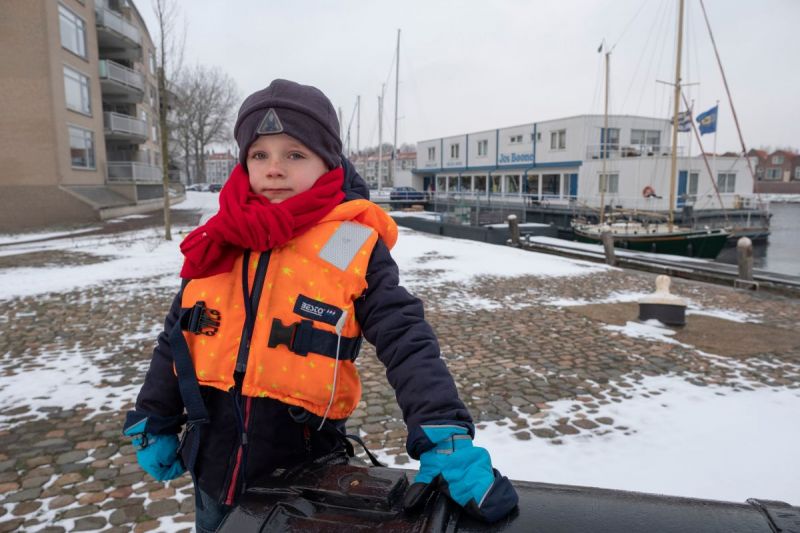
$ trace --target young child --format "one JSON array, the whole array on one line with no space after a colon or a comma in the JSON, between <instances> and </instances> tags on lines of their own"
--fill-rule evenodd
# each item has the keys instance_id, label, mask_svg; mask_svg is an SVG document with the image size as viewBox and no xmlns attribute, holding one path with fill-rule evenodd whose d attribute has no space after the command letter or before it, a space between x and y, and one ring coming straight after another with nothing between
<instances>
[{"instance_id":1,"label":"young child","mask_svg":"<svg viewBox=\"0 0 800 533\"><path fill-rule=\"evenodd\" d=\"M399 285L398 269L389 252L397 238L397 225L378 206L368 201L367 187L342 154L339 126L333 105L319 89L280 79L248 97L241 106L233 132L239 147L239 162L220 193L220 212L187 236L181 245L185 260L181 273L184 282L171 307L133 411L128 412L124 433L133 437L140 466L160 482L175 478L188 469L195 484L197 531L214 531L245 488L266 484L275 469L293 467L314 460L340 462L345 450L344 423L360 401L361 385L355 363L362 336L375 346L408 426L407 453L421 462L419 473L406 495L406 507L422 502L431 488L440 488L469 512L490 522L508 515L518 501L511 483L492 467L487 450L472 446L473 424L442 358L434 332L424 319L422 303ZM180 443L177 435L185 424Z\"/></svg>"}]
</instances>

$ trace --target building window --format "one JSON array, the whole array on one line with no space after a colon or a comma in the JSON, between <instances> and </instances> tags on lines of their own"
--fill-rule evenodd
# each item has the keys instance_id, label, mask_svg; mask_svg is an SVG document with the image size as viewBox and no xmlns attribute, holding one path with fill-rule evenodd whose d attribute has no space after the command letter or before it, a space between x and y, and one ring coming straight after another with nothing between
<instances>
[{"instance_id":1,"label":"building window","mask_svg":"<svg viewBox=\"0 0 800 533\"><path fill-rule=\"evenodd\" d=\"M85 22L73 12L59 4L59 20L61 43L62 47L81 57L86 58L86 39Z\"/></svg>"},{"instance_id":2,"label":"building window","mask_svg":"<svg viewBox=\"0 0 800 533\"><path fill-rule=\"evenodd\" d=\"M488 140L479 140L477 146L478 157L486 156L488 152Z\"/></svg>"},{"instance_id":3,"label":"building window","mask_svg":"<svg viewBox=\"0 0 800 533\"><path fill-rule=\"evenodd\" d=\"M150 51L149 54L149 67L151 75L156 73L156 59L154 51Z\"/></svg>"},{"instance_id":4,"label":"building window","mask_svg":"<svg viewBox=\"0 0 800 533\"><path fill-rule=\"evenodd\" d=\"M631 144L636 145L643 145L660 146L660 131L658 130L631 129Z\"/></svg>"},{"instance_id":5,"label":"building window","mask_svg":"<svg viewBox=\"0 0 800 533\"><path fill-rule=\"evenodd\" d=\"M782 165L784 162L784 156L782 155L773 155L771 159L771 163L775 165Z\"/></svg>"},{"instance_id":6,"label":"building window","mask_svg":"<svg viewBox=\"0 0 800 533\"><path fill-rule=\"evenodd\" d=\"M510 143L513 144L517 144L522 143L522 138L524 137L520 134L521 135L516 135L510 136Z\"/></svg>"},{"instance_id":7,"label":"building window","mask_svg":"<svg viewBox=\"0 0 800 533\"><path fill-rule=\"evenodd\" d=\"M70 151L71 159L71 166L74 168L95 169L94 135L92 131L73 126L69 126Z\"/></svg>"},{"instance_id":8,"label":"building window","mask_svg":"<svg viewBox=\"0 0 800 533\"><path fill-rule=\"evenodd\" d=\"M566 130L560 130L556 131L551 131L551 150L562 150L566 148Z\"/></svg>"},{"instance_id":9,"label":"building window","mask_svg":"<svg viewBox=\"0 0 800 533\"><path fill-rule=\"evenodd\" d=\"M436 149L435 151L435 147L429 147L428 150L428 161L434 161L436 157L435 155Z\"/></svg>"},{"instance_id":10,"label":"building window","mask_svg":"<svg viewBox=\"0 0 800 533\"><path fill-rule=\"evenodd\" d=\"M450 145L451 155L451 159L455 159L459 158L460 146L460 144L456 143Z\"/></svg>"},{"instance_id":11,"label":"building window","mask_svg":"<svg viewBox=\"0 0 800 533\"><path fill-rule=\"evenodd\" d=\"M66 103L68 109L89 115L91 114L91 107L89 87L89 78L86 76L66 66L64 68L64 79Z\"/></svg>"},{"instance_id":12,"label":"building window","mask_svg":"<svg viewBox=\"0 0 800 533\"><path fill-rule=\"evenodd\" d=\"M735 192L735 180L736 176L735 173L718 173L718 186L720 193L731 193Z\"/></svg>"},{"instance_id":13,"label":"building window","mask_svg":"<svg viewBox=\"0 0 800 533\"><path fill-rule=\"evenodd\" d=\"M687 193L692 197L696 197L698 190L698 186L699 174L696 172L691 172L689 175L688 186Z\"/></svg>"},{"instance_id":14,"label":"building window","mask_svg":"<svg viewBox=\"0 0 800 533\"><path fill-rule=\"evenodd\" d=\"M618 148L620 141L620 128L608 128L606 131L607 134L604 137L603 143L607 145L609 149L610 148Z\"/></svg>"},{"instance_id":15,"label":"building window","mask_svg":"<svg viewBox=\"0 0 800 533\"><path fill-rule=\"evenodd\" d=\"M618 173L610 173L608 174L600 174L599 179L599 192L609 194L618 194L618 180L619 176Z\"/></svg>"},{"instance_id":16,"label":"building window","mask_svg":"<svg viewBox=\"0 0 800 533\"><path fill-rule=\"evenodd\" d=\"M782 169L779 167L771 167L767 169L766 180L780 180L782 176Z\"/></svg>"},{"instance_id":17,"label":"building window","mask_svg":"<svg viewBox=\"0 0 800 533\"><path fill-rule=\"evenodd\" d=\"M794 168L794 179L796 180L800 180L800 166Z\"/></svg>"},{"instance_id":18,"label":"building window","mask_svg":"<svg viewBox=\"0 0 800 533\"><path fill-rule=\"evenodd\" d=\"M158 139L157 127L154 123L151 127L151 133L152 141L157 143Z\"/></svg>"}]
</instances>

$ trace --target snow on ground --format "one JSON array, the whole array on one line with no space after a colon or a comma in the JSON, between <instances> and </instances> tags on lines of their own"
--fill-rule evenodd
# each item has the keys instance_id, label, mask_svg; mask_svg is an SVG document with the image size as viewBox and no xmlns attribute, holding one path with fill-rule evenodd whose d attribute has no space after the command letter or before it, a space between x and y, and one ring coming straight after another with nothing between
<instances>
[{"instance_id":1,"label":"snow on ground","mask_svg":"<svg viewBox=\"0 0 800 533\"><path fill-rule=\"evenodd\" d=\"M544 439L518 440L509 420L479 424L475 444L489 449L495 467L512 479L597 487L741 502L753 497L800 503L800 461L790 459L796 456L796 444L800 438L800 425L795 423L800 402L800 391L764 388L733 393L721 387L697 387L676 376L645 377L636 389L628 389L630 399L600 407L597 416L613 418L615 427L629 428L604 434L583 434L560 437L560 445ZM547 419L554 419L571 412L575 404L570 399L552 403ZM412 461L401 468L418 468L418 462ZM381 455L381 460L392 462L392 456ZM520 412L520 417L532 419Z\"/></svg>"},{"instance_id":2,"label":"snow on ground","mask_svg":"<svg viewBox=\"0 0 800 533\"><path fill-rule=\"evenodd\" d=\"M425 234L401 227L398 242L392 250L392 254L400 269L402 282L411 287L415 287L446 282L467 283L476 276L513 277L527 275L542 277L558 277L591 274L609 269L604 265L585 261L575 260L508 247L467 240L456 239ZM437 270L436 274L419 276L420 271Z\"/></svg>"},{"instance_id":3,"label":"snow on ground","mask_svg":"<svg viewBox=\"0 0 800 533\"><path fill-rule=\"evenodd\" d=\"M598 416L607 416L630 430L562 437L560 445L544 439L518 440L507 424L493 421L477 432L477 443L490 449L496 466L514 479L585 485L740 501L748 497L773 498L800 504L800 461L796 461L796 443L800 441L800 424L795 423L800 407L800 391L764 388L734 392L714 386L697 387L677 377L664 376L640 381L641 389L661 391L659 396L637 394L634 390L624 401L600 407ZM71 234L71 238L37 244L37 249L79 251L115 258L92 265L57 268L12 268L0 270L0 299L79 289L111 281L131 283L146 277L161 276L156 283L173 286L181 263L178 241L164 242L153 229L102 237ZM458 282L466 293L474 276L580 276L609 268L605 266L494 245L427 235L403 228L393 254L410 285L433 285L445 282ZM41 355L49 362L46 369L30 369L44 393L32 401L38 406L52 404L58 386L58 405L67 408L82 404L92 408L115 408L136 394L129 386L96 388L101 379L113 383L113 376L102 375L94 364L106 354L73 350ZM18 405L26 395L19 374L0 376L0 410ZM200 209L209 214L216 211L218 194L192 193L175 209ZM624 334L647 335L670 343L670 330L656 324L628 324L618 330ZM749 322L755 317L733 310L702 309L690 303L690 311ZM575 401L553 402L550 417L573 409ZM610 295L608 301L633 301L645 294L633 292ZM469 303L477 307L500 305L473 296ZM5 242L30 240L28 235L3 237ZM548 302L553 305L596 303L560 300ZM131 333L137 338L155 336L155 331ZM16 249L12 243L4 252ZM24 381L30 384L30 372Z\"/></svg>"}]
</instances>

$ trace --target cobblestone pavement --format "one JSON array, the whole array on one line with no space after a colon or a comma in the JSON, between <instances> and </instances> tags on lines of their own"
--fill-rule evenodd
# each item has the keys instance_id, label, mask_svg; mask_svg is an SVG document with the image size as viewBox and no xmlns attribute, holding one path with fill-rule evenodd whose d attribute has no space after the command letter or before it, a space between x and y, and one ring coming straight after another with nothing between
<instances>
[{"instance_id":1,"label":"cobblestone pavement","mask_svg":"<svg viewBox=\"0 0 800 533\"><path fill-rule=\"evenodd\" d=\"M187 475L164 485L147 478L137 466L132 448L120 435L124 410L129 408L146 369L153 341L174 293L162 279L142 279L69 292L5 300L0 308L0 376L7 377L39 368L56 360L80 361L97 386L108 391L106 401L98 410L94 405L36 407L35 383L30 383L32 403L0 411L0 532L16 530L67 531L143 531L190 528L194 518L191 484ZM466 403L478 422L500 421L513 427L517 439L549 439L556 443L568 435L627 430L606 417L595 417L599 405L622 401L631 394L647 394L634 386L645 376L676 374L697 385L720 384L734 391L764 386L800 387L800 343L775 352L763 338L764 352L736 358L702 356L690 346L636 338L608 332L603 323L567 307L547 304L554 299L570 299L597 302L616 294L653 286L654 275L616 269L589 277L549 278L482 278L469 285L420 283L437 277L436 271L417 270L408 279L426 303L427 317L439 336L442 350ZM351 419L350 429L359 428L369 445L395 457L396 464L408 462L404 449L405 429L391 389L371 346L364 347L359 361L364 387L364 401ZM745 311L767 326L793 332L800 320L800 300L676 280L672 291L690 298L699 307ZM576 405L569 416L550 416L550 402L567 399Z\"/></svg>"}]
</instances>

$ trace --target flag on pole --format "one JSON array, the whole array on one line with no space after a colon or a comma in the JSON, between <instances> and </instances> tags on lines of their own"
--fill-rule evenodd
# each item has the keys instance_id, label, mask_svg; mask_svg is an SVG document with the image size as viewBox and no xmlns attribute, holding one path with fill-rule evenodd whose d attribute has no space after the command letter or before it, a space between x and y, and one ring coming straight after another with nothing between
<instances>
[{"instance_id":1,"label":"flag on pole","mask_svg":"<svg viewBox=\"0 0 800 533\"><path fill-rule=\"evenodd\" d=\"M691 110L686 110L678 113L678 123L677 132L691 132L691 123L692 119Z\"/></svg>"},{"instance_id":2,"label":"flag on pole","mask_svg":"<svg viewBox=\"0 0 800 533\"><path fill-rule=\"evenodd\" d=\"M700 134L712 133L716 132L718 106L714 106L714 107L696 117L698 125Z\"/></svg>"}]
</instances>

